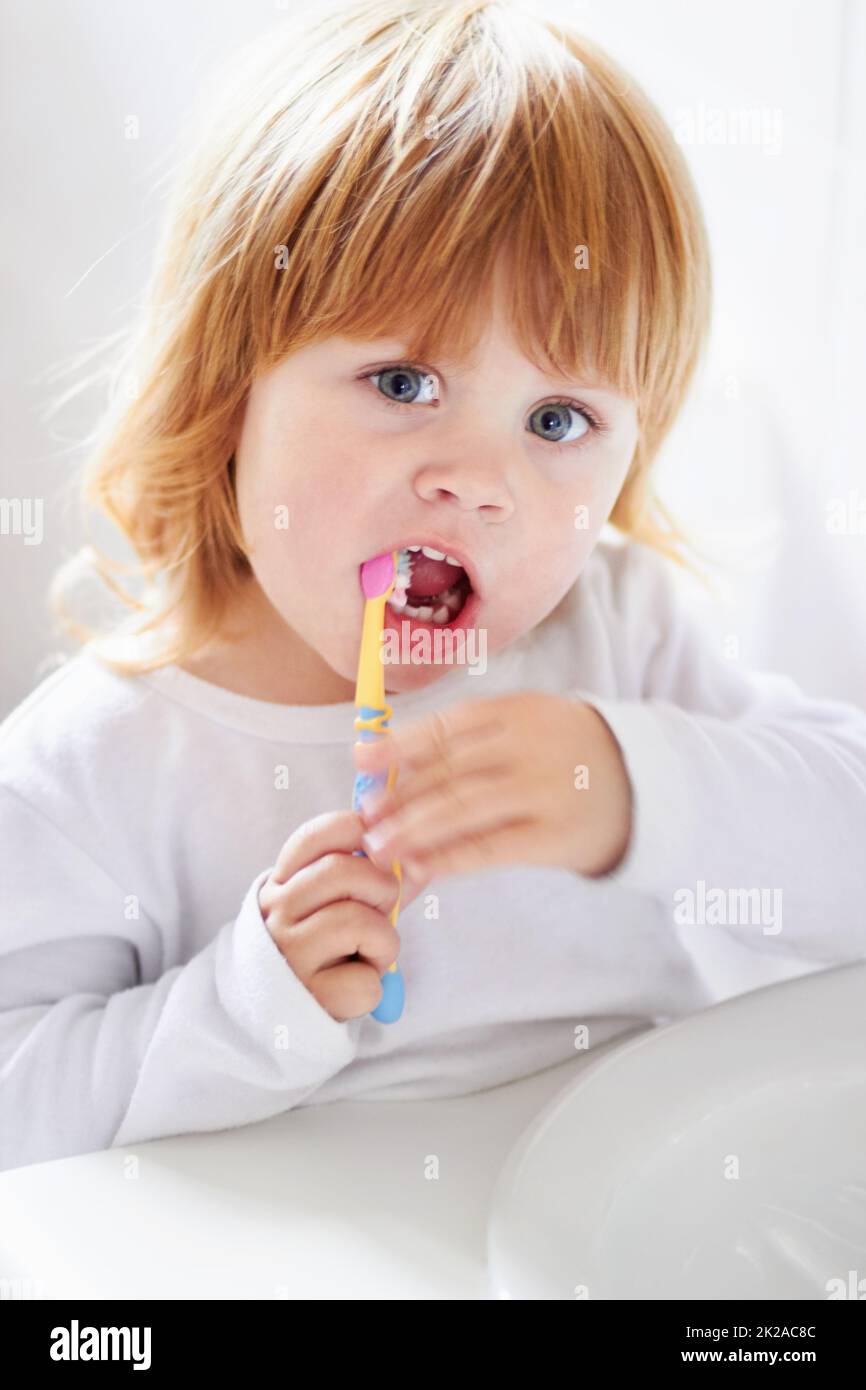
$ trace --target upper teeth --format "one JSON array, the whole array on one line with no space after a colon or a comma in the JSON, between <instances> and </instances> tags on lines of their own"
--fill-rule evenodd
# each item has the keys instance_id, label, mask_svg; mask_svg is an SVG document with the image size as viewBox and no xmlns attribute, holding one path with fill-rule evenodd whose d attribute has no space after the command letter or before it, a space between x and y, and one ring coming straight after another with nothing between
<instances>
[{"instance_id":1,"label":"upper teeth","mask_svg":"<svg viewBox=\"0 0 866 1390\"><path fill-rule=\"evenodd\" d=\"M411 545L406 548L411 552L417 552L419 551L429 558L439 561L444 560L453 566L462 567L462 563L452 555L447 553L441 552L431 547L425 546Z\"/></svg>"}]
</instances>

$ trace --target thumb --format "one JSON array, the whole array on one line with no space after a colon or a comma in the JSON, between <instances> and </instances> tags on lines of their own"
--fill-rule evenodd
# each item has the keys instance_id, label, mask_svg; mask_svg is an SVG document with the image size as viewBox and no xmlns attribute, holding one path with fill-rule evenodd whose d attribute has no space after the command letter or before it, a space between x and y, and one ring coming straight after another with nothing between
<instances>
[{"instance_id":1,"label":"thumb","mask_svg":"<svg viewBox=\"0 0 866 1390\"><path fill-rule=\"evenodd\" d=\"M430 875L424 875L419 878L414 877L408 870L401 865L401 889L400 906L401 910L409 905L420 894L430 881Z\"/></svg>"}]
</instances>

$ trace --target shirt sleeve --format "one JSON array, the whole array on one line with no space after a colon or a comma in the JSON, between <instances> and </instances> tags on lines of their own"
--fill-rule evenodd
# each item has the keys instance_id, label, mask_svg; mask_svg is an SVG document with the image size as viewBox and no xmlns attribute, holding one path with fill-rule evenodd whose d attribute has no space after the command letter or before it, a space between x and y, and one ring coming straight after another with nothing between
<instances>
[{"instance_id":1,"label":"shirt sleeve","mask_svg":"<svg viewBox=\"0 0 866 1390\"><path fill-rule=\"evenodd\" d=\"M271 870L263 870L249 886L236 918L218 926L210 943L189 960L144 984L136 941L157 930L144 913L120 930L122 889L59 830L14 793L0 794L0 839L5 857L0 899L0 1170L161 1137L244 1125L295 1107L350 1061L357 1047L359 1020L338 1022L322 1007L281 955L263 920L257 894Z\"/></svg>"},{"instance_id":2,"label":"shirt sleeve","mask_svg":"<svg viewBox=\"0 0 866 1390\"><path fill-rule=\"evenodd\" d=\"M620 584L612 633L631 666L621 677L640 698L616 699L575 691L605 718L622 751L633 793L632 830L626 854L604 880L653 895L666 903L683 941L697 951L700 940L726 934L750 950L793 955L805 961L839 964L866 956L866 855L866 712L849 703L807 696L788 675L746 671L724 657L686 609L662 560L640 545Z\"/></svg>"}]
</instances>

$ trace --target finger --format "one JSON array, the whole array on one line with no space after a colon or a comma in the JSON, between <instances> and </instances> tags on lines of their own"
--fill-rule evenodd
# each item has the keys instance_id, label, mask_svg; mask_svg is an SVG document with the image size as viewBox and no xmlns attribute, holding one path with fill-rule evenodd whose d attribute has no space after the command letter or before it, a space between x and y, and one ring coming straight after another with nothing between
<instances>
[{"instance_id":1,"label":"finger","mask_svg":"<svg viewBox=\"0 0 866 1390\"><path fill-rule=\"evenodd\" d=\"M358 813L352 809L321 814L303 823L290 835L281 849L272 874L273 881L284 884L300 869L320 858L329 851L341 851L347 854L361 847L361 837L364 827Z\"/></svg>"},{"instance_id":2,"label":"finger","mask_svg":"<svg viewBox=\"0 0 866 1390\"><path fill-rule=\"evenodd\" d=\"M383 974L399 955L401 944L399 933L381 913L358 903L344 901L329 905L280 933L290 937L294 971L305 981L318 971L349 960L356 954Z\"/></svg>"},{"instance_id":3,"label":"finger","mask_svg":"<svg viewBox=\"0 0 866 1390\"><path fill-rule=\"evenodd\" d=\"M292 925L329 904L348 899L365 904L382 912L390 912L397 899L399 885L389 866L380 865L362 854L327 853L320 859L299 869L268 903L261 894L262 903L281 925Z\"/></svg>"},{"instance_id":4,"label":"finger","mask_svg":"<svg viewBox=\"0 0 866 1390\"><path fill-rule=\"evenodd\" d=\"M508 746L500 739L492 737L488 736L457 742L441 761L432 761L424 767L406 770L389 792L385 789L364 794L360 801L360 813L366 827L395 814L405 806L451 781L456 781L470 774L505 772L508 766Z\"/></svg>"},{"instance_id":5,"label":"finger","mask_svg":"<svg viewBox=\"0 0 866 1390\"><path fill-rule=\"evenodd\" d=\"M473 833L438 850L406 861L414 872L427 874L431 879L444 875L474 872L503 865L521 864L538 865L556 865L558 858L557 849L547 830L536 822L522 821L488 832Z\"/></svg>"},{"instance_id":6,"label":"finger","mask_svg":"<svg viewBox=\"0 0 866 1390\"><path fill-rule=\"evenodd\" d=\"M355 765L360 770L371 772L382 771L393 763L403 768L423 765L430 760L441 760L455 753L459 747L476 739L495 736L501 731L503 720L497 710L498 700L464 701L433 713L400 731L390 731L377 740L356 744L354 750Z\"/></svg>"},{"instance_id":7,"label":"finger","mask_svg":"<svg viewBox=\"0 0 866 1390\"><path fill-rule=\"evenodd\" d=\"M384 865L394 858L408 861L454 839L493 828L506 822L527 817L530 810L522 784L517 786L514 779L503 774L483 772L444 782L394 815L375 824L365 833L362 843L377 863Z\"/></svg>"},{"instance_id":8,"label":"finger","mask_svg":"<svg viewBox=\"0 0 866 1390\"><path fill-rule=\"evenodd\" d=\"M382 996L381 978L378 972L366 962L353 961L331 967L319 973L315 979L315 996L322 1007L336 1020L342 1022L371 1013L376 1007Z\"/></svg>"},{"instance_id":9,"label":"finger","mask_svg":"<svg viewBox=\"0 0 866 1390\"><path fill-rule=\"evenodd\" d=\"M401 879L400 912L406 909L419 895L427 885L429 878L424 875L417 876L408 869L404 863L400 863Z\"/></svg>"}]
</instances>

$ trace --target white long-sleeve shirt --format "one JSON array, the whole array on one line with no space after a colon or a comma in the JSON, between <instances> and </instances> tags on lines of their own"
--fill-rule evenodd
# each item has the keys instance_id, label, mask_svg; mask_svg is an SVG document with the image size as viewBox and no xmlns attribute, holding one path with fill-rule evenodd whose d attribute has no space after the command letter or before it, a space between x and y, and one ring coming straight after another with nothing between
<instances>
[{"instance_id":1,"label":"white long-sleeve shirt","mask_svg":"<svg viewBox=\"0 0 866 1390\"><path fill-rule=\"evenodd\" d=\"M601 541L569 594L538 627L489 660L483 677L457 665L424 690L389 697L394 729L455 701L532 688L588 700L602 713L621 745L635 797L632 838L622 864L602 879L522 865L434 879L398 918L406 1009L395 1025L364 1017L339 1023L324 1010L284 960L262 920L257 895L291 830L316 815L352 805L354 705L288 706L241 697L170 665L136 679L114 674L85 649L37 686L0 727L0 1169L179 1133L242 1126L296 1106L348 1099L440 1097L470 1092L545 1068L619 1033L683 1015L735 993L866 955L866 713L850 704L809 698L788 677L748 674L723 658L688 615L666 562L641 544Z\"/></svg>"}]
</instances>

